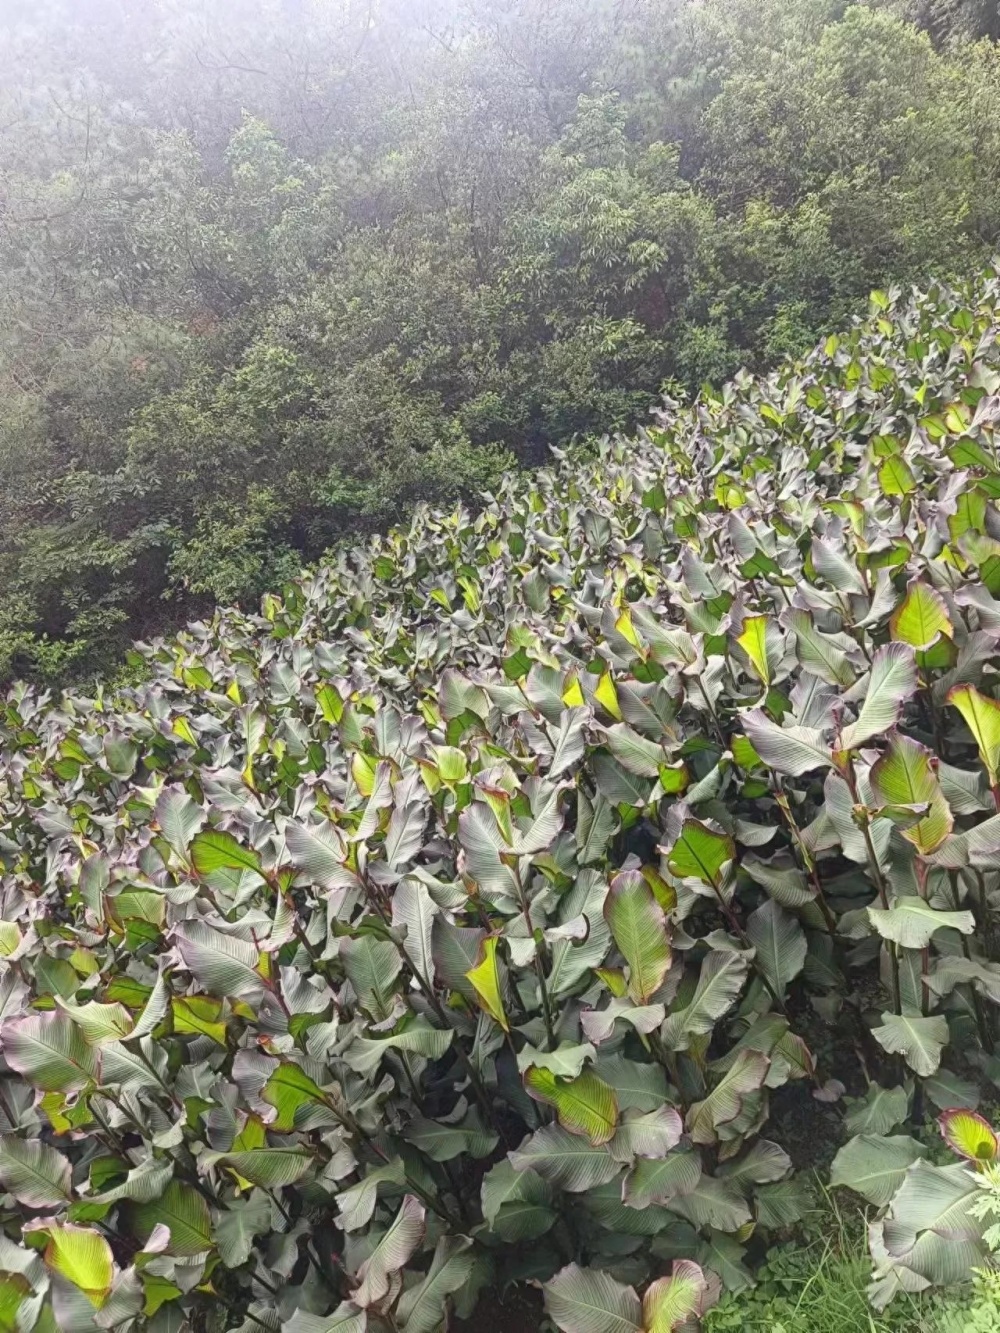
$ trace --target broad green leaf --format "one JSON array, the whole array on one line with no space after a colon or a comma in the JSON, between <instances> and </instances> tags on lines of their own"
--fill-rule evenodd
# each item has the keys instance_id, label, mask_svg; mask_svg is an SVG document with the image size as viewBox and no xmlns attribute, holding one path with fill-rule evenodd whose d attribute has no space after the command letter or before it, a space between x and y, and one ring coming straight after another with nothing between
<instances>
[{"instance_id":1,"label":"broad green leaf","mask_svg":"<svg viewBox=\"0 0 1000 1333\"><path fill-rule=\"evenodd\" d=\"M548 1125L528 1137L517 1150L509 1154L509 1160L517 1171L532 1170L549 1182L571 1193L580 1193L611 1180L618 1173L619 1165L606 1146L597 1146L557 1125Z\"/></svg>"},{"instance_id":2,"label":"broad green leaf","mask_svg":"<svg viewBox=\"0 0 1000 1333\"><path fill-rule=\"evenodd\" d=\"M768 632L771 622L767 616L760 615L746 617L743 623L743 631L734 639L747 656L757 675L765 686L770 686L773 676L771 657L776 656L773 651L769 654Z\"/></svg>"},{"instance_id":3,"label":"broad green leaf","mask_svg":"<svg viewBox=\"0 0 1000 1333\"><path fill-rule=\"evenodd\" d=\"M212 1235L223 1264L229 1268L239 1267L249 1259L256 1238L269 1232L271 1228L271 1203L263 1193L255 1192L249 1199L232 1201L218 1216L214 1226Z\"/></svg>"},{"instance_id":4,"label":"broad green leaf","mask_svg":"<svg viewBox=\"0 0 1000 1333\"><path fill-rule=\"evenodd\" d=\"M284 828L284 837L291 863L306 878L320 889L335 890L351 878L345 864L348 856L346 845L336 827L329 822L309 824L288 820Z\"/></svg>"},{"instance_id":5,"label":"broad green leaf","mask_svg":"<svg viewBox=\"0 0 1000 1333\"><path fill-rule=\"evenodd\" d=\"M701 1176L702 1166L698 1153L687 1149L679 1149L657 1159L640 1157L630 1170L623 1184L622 1197L625 1206L641 1210L654 1205L664 1204L677 1195L687 1194L696 1187Z\"/></svg>"},{"instance_id":6,"label":"broad green leaf","mask_svg":"<svg viewBox=\"0 0 1000 1333\"><path fill-rule=\"evenodd\" d=\"M840 748L845 751L856 749L866 742L892 729L898 721L904 708L915 692L917 684L917 673L913 649L908 644L893 642L877 649L873 657L864 701L856 721L845 728L840 736Z\"/></svg>"},{"instance_id":7,"label":"broad green leaf","mask_svg":"<svg viewBox=\"0 0 1000 1333\"><path fill-rule=\"evenodd\" d=\"M66 1014L56 1011L6 1021L0 1029L0 1041L7 1064L43 1091L72 1093L99 1079L97 1054L87 1043L81 1030Z\"/></svg>"},{"instance_id":8,"label":"broad green leaf","mask_svg":"<svg viewBox=\"0 0 1000 1333\"><path fill-rule=\"evenodd\" d=\"M172 1180L159 1198L141 1204L133 1209L132 1215L135 1228L140 1240L146 1241L157 1225L164 1224L170 1229L169 1253L176 1256L190 1256L210 1251L213 1245L211 1216L207 1202L199 1192L190 1185L178 1180Z\"/></svg>"},{"instance_id":9,"label":"broad green leaf","mask_svg":"<svg viewBox=\"0 0 1000 1333\"><path fill-rule=\"evenodd\" d=\"M978 747L981 760L989 775L990 784L996 788L1000 779L1000 703L988 696L984 695L972 685L957 685L949 693L946 701L960 711L974 737Z\"/></svg>"},{"instance_id":10,"label":"broad green leaf","mask_svg":"<svg viewBox=\"0 0 1000 1333\"><path fill-rule=\"evenodd\" d=\"M754 963L778 996L782 996L787 986L803 969L807 953L806 937L797 919L781 907L771 898L758 908L747 919L746 934L756 950Z\"/></svg>"},{"instance_id":11,"label":"broad green leaf","mask_svg":"<svg viewBox=\"0 0 1000 1333\"><path fill-rule=\"evenodd\" d=\"M868 906L868 916L881 937L909 949L923 949L939 929L951 929L969 936L975 929L975 918L970 911L951 911L934 909L923 898L909 896L897 898L888 910Z\"/></svg>"},{"instance_id":12,"label":"broad green leaf","mask_svg":"<svg viewBox=\"0 0 1000 1333\"><path fill-rule=\"evenodd\" d=\"M472 1107L459 1121L452 1123L432 1120L420 1115L414 1116L407 1128L407 1139L429 1158L434 1161L449 1161L464 1154L473 1158L490 1157L500 1138L495 1132L484 1128L477 1107Z\"/></svg>"},{"instance_id":13,"label":"broad green leaf","mask_svg":"<svg viewBox=\"0 0 1000 1333\"><path fill-rule=\"evenodd\" d=\"M606 737L609 750L621 766L630 773L649 778L657 777L666 760L666 755L660 746L642 736L626 724L620 723L609 728Z\"/></svg>"},{"instance_id":14,"label":"broad green leaf","mask_svg":"<svg viewBox=\"0 0 1000 1333\"><path fill-rule=\"evenodd\" d=\"M432 947L432 934L434 918L438 909L425 885L413 878L404 878L396 887L393 895L392 910L392 923L395 928L407 932L401 947L408 961L419 976L428 984L433 983L435 975Z\"/></svg>"},{"instance_id":15,"label":"broad green leaf","mask_svg":"<svg viewBox=\"0 0 1000 1333\"><path fill-rule=\"evenodd\" d=\"M688 1005L671 1012L667 1017L662 1033L664 1041L670 1049L677 1051L687 1050L695 1038L706 1036L713 1032L718 1019L729 1010L742 990L749 967L747 959L740 954L713 951L704 958L696 988Z\"/></svg>"},{"instance_id":16,"label":"broad green leaf","mask_svg":"<svg viewBox=\"0 0 1000 1333\"><path fill-rule=\"evenodd\" d=\"M870 1134L885 1135L905 1121L909 1110L909 1096L906 1089L902 1087L887 1089L876 1083L871 1083L863 1097L854 1101L845 1117L845 1130L850 1135Z\"/></svg>"},{"instance_id":17,"label":"broad green leaf","mask_svg":"<svg viewBox=\"0 0 1000 1333\"><path fill-rule=\"evenodd\" d=\"M384 1037L378 1036L372 1038L360 1037L355 1039L345 1053L346 1062L357 1072L366 1077L373 1076L387 1052L397 1050L429 1059L440 1059L452 1043L454 1031L434 1028L422 1015L414 1019L405 1019L399 1029Z\"/></svg>"},{"instance_id":18,"label":"broad green leaf","mask_svg":"<svg viewBox=\"0 0 1000 1333\"><path fill-rule=\"evenodd\" d=\"M543 1286L546 1312L562 1333L643 1333L643 1314L639 1299L634 1290L619 1283L601 1269L581 1268L574 1263L562 1269Z\"/></svg>"},{"instance_id":19,"label":"broad green leaf","mask_svg":"<svg viewBox=\"0 0 1000 1333\"><path fill-rule=\"evenodd\" d=\"M638 1005L644 1004L661 985L671 963L671 951L663 912L645 878L637 871L624 871L613 879L604 907L604 915L616 944L629 967L628 984L629 994Z\"/></svg>"},{"instance_id":20,"label":"broad green leaf","mask_svg":"<svg viewBox=\"0 0 1000 1333\"><path fill-rule=\"evenodd\" d=\"M940 1015L925 1017L908 1014L899 1015L882 1013L882 1025L873 1029L873 1035L883 1048L891 1054L902 1054L910 1068L919 1075L925 1077L936 1072L939 1066L943 1049L949 1039L949 1031L946 1019Z\"/></svg>"},{"instance_id":21,"label":"broad green leaf","mask_svg":"<svg viewBox=\"0 0 1000 1333\"><path fill-rule=\"evenodd\" d=\"M857 643L844 633L830 634L822 632L815 626L809 612L790 609L782 615L782 622L795 634L797 658L803 668L827 683L839 688L846 688L854 682L857 673L850 659L857 654ZM737 762L742 762L737 754Z\"/></svg>"},{"instance_id":22,"label":"broad green leaf","mask_svg":"<svg viewBox=\"0 0 1000 1333\"><path fill-rule=\"evenodd\" d=\"M687 1115L687 1128L693 1142L701 1144L712 1144L718 1141L720 1128L734 1122L741 1113L746 1098L758 1092L762 1086L768 1070L768 1059L762 1053L748 1049L742 1049L720 1081L703 1100L693 1103Z\"/></svg>"},{"instance_id":23,"label":"broad green leaf","mask_svg":"<svg viewBox=\"0 0 1000 1333\"><path fill-rule=\"evenodd\" d=\"M693 1316L702 1313L708 1289L708 1284L702 1269L691 1260L679 1259L674 1260L671 1276L656 1279L647 1289L642 1299L644 1333L674 1333Z\"/></svg>"},{"instance_id":24,"label":"broad green leaf","mask_svg":"<svg viewBox=\"0 0 1000 1333\"><path fill-rule=\"evenodd\" d=\"M261 1092L262 1100L275 1107L278 1114L268 1127L275 1132L286 1132L295 1128L296 1114L301 1107L325 1104L326 1098L314 1080L298 1065L291 1062L282 1062L269 1077Z\"/></svg>"},{"instance_id":25,"label":"broad green leaf","mask_svg":"<svg viewBox=\"0 0 1000 1333\"><path fill-rule=\"evenodd\" d=\"M743 1193L723 1179L702 1174L693 1188L673 1196L666 1205L669 1210L685 1218L696 1228L706 1227L728 1232L736 1232L751 1222L751 1215Z\"/></svg>"},{"instance_id":26,"label":"broad green leaf","mask_svg":"<svg viewBox=\"0 0 1000 1333\"><path fill-rule=\"evenodd\" d=\"M5 1134L0 1137L0 1186L20 1202L34 1209L47 1209L64 1205L71 1196L72 1173L69 1161L55 1149L36 1139L23 1139L13 1134Z\"/></svg>"},{"instance_id":27,"label":"broad green leaf","mask_svg":"<svg viewBox=\"0 0 1000 1333\"><path fill-rule=\"evenodd\" d=\"M198 919L180 921L171 934L183 963L201 985L213 995L244 1000L251 1004L259 1000L263 992L263 981L259 971L260 953L253 944L235 935L224 934Z\"/></svg>"},{"instance_id":28,"label":"broad green leaf","mask_svg":"<svg viewBox=\"0 0 1000 1333\"><path fill-rule=\"evenodd\" d=\"M624 1163L630 1163L637 1157L661 1158L676 1146L682 1137L683 1123L679 1114L672 1106L662 1105L651 1112L629 1114L622 1119L610 1144L612 1155Z\"/></svg>"},{"instance_id":29,"label":"broad green leaf","mask_svg":"<svg viewBox=\"0 0 1000 1333\"><path fill-rule=\"evenodd\" d=\"M954 1109L943 1112L938 1120L941 1133L949 1147L958 1155L973 1162L993 1162L1000 1152L1000 1139L986 1120L981 1116L969 1110Z\"/></svg>"},{"instance_id":30,"label":"broad green leaf","mask_svg":"<svg viewBox=\"0 0 1000 1333\"><path fill-rule=\"evenodd\" d=\"M171 1008L174 1033L206 1035L219 1045L226 1046L227 1023L223 1017L226 1002L211 996L190 995L172 997Z\"/></svg>"},{"instance_id":31,"label":"broad green leaf","mask_svg":"<svg viewBox=\"0 0 1000 1333\"><path fill-rule=\"evenodd\" d=\"M0 923L0 957L9 957L21 944L23 937L21 931L15 923L5 921Z\"/></svg>"},{"instance_id":32,"label":"broad green leaf","mask_svg":"<svg viewBox=\"0 0 1000 1333\"><path fill-rule=\"evenodd\" d=\"M932 646L941 636L952 637L953 629L943 597L927 583L914 579L908 585L906 595L890 619L890 629L893 639L900 640L919 650L924 650Z\"/></svg>"},{"instance_id":33,"label":"broad green leaf","mask_svg":"<svg viewBox=\"0 0 1000 1333\"><path fill-rule=\"evenodd\" d=\"M720 831L714 830L698 820L689 818L685 820L680 835L669 852L668 860L671 871L682 878L696 878L708 885L718 885L723 867L735 858L735 844L730 836Z\"/></svg>"},{"instance_id":34,"label":"broad green leaf","mask_svg":"<svg viewBox=\"0 0 1000 1333\"><path fill-rule=\"evenodd\" d=\"M491 1168L483 1178L481 1189L482 1211L490 1230L505 1241L514 1242L534 1239L548 1231L556 1220L556 1214L552 1207L552 1189L548 1182L531 1169L517 1170L508 1159L504 1159Z\"/></svg>"},{"instance_id":35,"label":"broad green leaf","mask_svg":"<svg viewBox=\"0 0 1000 1333\"><path fill-rule=\"evenodd\" d=\"M247 1150L208 1154L203 1159L206 1165L217 1165L227 1168L244 1180L267 1189L274 1189L295 1183L303 1176L315 1160L311 1153L303 1149L259 1147Z\"/></svg>"},{"instance_id":36,"label":"broad green leaf","mask_svg":"<svg viewBox=\"0 0 1000 1333\"><path fill-rule=\"evenodd\" d=\"M903 1180L909 1167L919 1159L927 1155L927 1148L908 1136L885 1137L874 1134L862 1134L852 1139L839 1150L831 1166L831 1184L852 1189L873 1204L880 1206L887 1204L893 1197Z\"/></svg>"},{"instance_id":37,"label":"broad green leaf","mask_svg":"<svg viewBox=\"0 0 1000 1333\"><path fill-rule=\"evenodd\" d=\"M413 1195L406 1195L394 1220L359 1269L357 1275L358 1286L350 1299L363 1310L380 1302L388 1293L393 1275L403 1268L419 1246L425 1231L425 1207Z\"/></svg>"},{"instance_id":38,"label":"broad green leaf","mask_svg":"<svg viewBox=\"0 0 1000 1333\"><path fill-rule=\"evenodd\" d=\"M366 934L358 937L346 937L340 941L340 955L345 971L363 1009L378 1022L388 1019L392 1012L396 981L402 969L402 959L398 949L392 941Z\"/></svg>"},{"instance_id":39,"label":"broad green leaf","mask_svg":"<svg viewBox=\"0 0 1000 1333\"><path fill-rule=\"evenodd\" d=\"M916 488L917 482L907 462L899 456L891 455L880 464L878 470L879 483L884 494L888 496L904 496L912 493Z\"/></svg>"},{"instance_id":40,"label":"broad green leaf","mask_svg":"<svg viewBox=\"0 0 1000 1333\"><path fill-rule=\"evenodd\" d=\"M981 1240L983 1224L973 1217L970 1206L979 1193L974 1175L963 1162L940 1168L920 1159L910 1168L892 1201L890 1212L882 1227L883 1240L887 1234L892 1246L890 1260L932 1283L943 1285L967 1280L971 1270L981 1266L988 1251Z\"/></svg>"},{"instance_id":41,"label":"broad green leaf","mask_svg":"<svg viewBox=\"0 0 1000 1333\"><path fill-rule=\"evenodd\" d=\"M88 1043L96 1047L106 1041L114 1041L129 1037L133 1029L133 1019L128 1010L119 1003L106 1004L94 1001L78 1006L56 996L56 1003L82 1031Z\"/></svg>"},{"instance_id":42,"label":"broad green leaf","mask_svg":"<svg viewBox=\"0 0 1000 1333\"><path fill-rule=\"evenodd\" d=\"M465 1236L442 1236L437 1243L427 1275L418 1285L409 1288L403 1293L398 1306L397 1315L404 1333L436 1333L442 1326L446 1313L448 1296L459 1291L470 1280L476 1261L475 1255L471 1253L473 1241Z\"/></svg>"},{"instance_id":43,"label":"broad green leaf","mask_svg":"<svg viewBox=\"0 0 1000 1333\"><path fill-rule=\"evenodd\" d=\"M936 850L952 831L954 820L937 776L934 756L927 748L897 732L890 735L887 750L870 769L870 783L877 799L887 806L928 806L927 813L912 824L900 829L902 836L912 843L922 855Z\"/></svg>"},{"instance_id":44,"label":"broad green leaf","mask_svg":"<svg viewBox=\"0 0 1000 1333\"><path fill-rule=\"evenodd\" d=\"M481 941L478 963L464 974L473 987L480 1006L505 1031L509 1031L509 1024L504 1005L497 954L498 938L490 935Z\"/></svg>"},{"instance_id":45,"label":"broad green leaf","mask_svg":"<svg viewBox=\"0 0 1000 1333\"><path fill-rule=\"evenodd\" d=\"M293 1313L290 1319L281 1325L282 1333L365 1333L369 1326L365 1311L361 1310L352 1302L342 1302L332 1314L321 1316L310 1313L300 1307Z\"/></svg>"},{"instance_id":46,"label":"broad green leaf","mask_svg":"<svg viewBox=\"0 0 1000 1333\"><path fill-rule=\"evenodd\" d=\"M613 1090L591 1070L585 1070L576 1077L568 1079L560 1078L550 1070L535 1066L524 1072L524 1083L530 1094L538 1100L555 1107L560 1125L572 1133L582 1135L595 1145L606 1143L614 1134L618 1118L618 1104Z\"/></svg>"},{"instance_id":47,"label":"broad green leaf","mask_svg":"<svg viewBox=\"0 0 1000 1333\"><path fill-rule=\"evenodd\" d=\"M821 767L830 767L833 763L832 755L821 730L793 725L782 727L769 718L763 709L753 709L743 714L741 720L747 738L763 764L779 773L791 776L800 776Z\"/></svg>"},{"instance_id":48,"label":"broad green leaf","mask_svg":"<svg viewBox=\"0 0 1000 1333\"><path fill-rule=\"evenodd\" d=\"M263 882L260 856L251 849L245 848L229 833L215 829L204 829L193 838L190 848L191 860L197 872L217 888L234 891L242 884L244 875L249 874L259 882Z\"/></svg>"}]
</instances>

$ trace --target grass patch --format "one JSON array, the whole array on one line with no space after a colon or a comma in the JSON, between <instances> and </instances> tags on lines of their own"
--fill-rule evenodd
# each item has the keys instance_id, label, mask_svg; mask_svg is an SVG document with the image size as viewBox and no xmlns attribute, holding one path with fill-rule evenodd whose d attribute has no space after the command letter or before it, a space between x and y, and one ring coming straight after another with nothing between
<instances>
[{"instance_id":1,"label":"grass patch","mask_svg":"<svg viewBox=\"0 0 1000 1333\"><path fill-rule=\"evenodd\" d=\"M738 1296L727 1296L706 1318L703 1333L979 1333L1000 1333L1000 1302L997 1284L980 1284L976 1290L899 1297L882 1315L873 1311L866 1294L872 1268L866 1242L863 1213L843 1210L833 1196L825 1195L821 1207L809 1217L802 1239L775 1247L760 1270L757 1287Z\"/></svg>"}]
</instances>

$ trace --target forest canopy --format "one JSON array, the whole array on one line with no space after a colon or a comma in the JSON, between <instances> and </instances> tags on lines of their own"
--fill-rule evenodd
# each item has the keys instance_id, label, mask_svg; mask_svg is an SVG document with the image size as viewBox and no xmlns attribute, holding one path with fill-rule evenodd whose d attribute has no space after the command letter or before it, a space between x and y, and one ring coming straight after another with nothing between
<instances>
[{"instance_id":1,"label":"forest canopy","mask_svg":"<svg viewBox=\"0 0 1000 1333\"><path fill-rule=\"evenodd\" d=\"M108 666L132 636L159 631L216 601L248 605L329 549L385 525L423 500L449 501L495 486L506 467L543 460L549 448L641 424L658 393L722 382L743 366L762 370L849 320L873 288L968 274L990 261L1000 233L1000 35L992 0L849 4L842 0L135 0L8 0L0 17L0 673L55 681Z\"/></svg>"}]
</instances>

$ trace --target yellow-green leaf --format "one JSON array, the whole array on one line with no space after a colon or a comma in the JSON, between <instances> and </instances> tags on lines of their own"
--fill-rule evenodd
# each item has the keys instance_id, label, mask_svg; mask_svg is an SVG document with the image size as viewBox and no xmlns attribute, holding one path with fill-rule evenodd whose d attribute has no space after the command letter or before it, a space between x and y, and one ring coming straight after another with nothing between
<instances>
[{"instance_id":1,"label":"yellow-green leaf","mask_svg":"<svg viewBox=\"0 0 1000 1333\"><path fill-rule=\"evenodd\" d=\"M942 1113L938 1121L942 1135L951 1149L960 1156L974 1162L993 1162L1000 1151L1000 1139L986 1120L981 1116L966 1109L952 1109Z\"/></svg>"},{"instance_id":2,"label":"yellow-green leaf","mask_svg":"<svg viewBox=\"0 0 1000 1333\"><path fill-rule=\"evenodd\" d=\"M620 707L614 682L609 671L605 671L601 676L594 693L595 698L616 720L621 721L623 717Z\"/></svg>"},{"instance_id":3,"label":"yellow-green leaf","mask_svg":"<svg viewBox=\"0 0 1000 1333\"><path fill-rule=\"evenodd\" d=\"M483 940L480 947L479 962L464 974L474 988L478 1000L484 1011L500 1025L504 1031L509 1031L509 1024L504 1005L497 956L498 939L491 935Z\"/></svg>"},{"instance_id":4,"label":"yellow-green leaf","mask_svg":"<svg viewBox=\"0 0 1000 1333\"><path fill-rule=\"evenodd\" d=\"M907 827L900 826L900 833L925 856L934 851L952 831L954 820L948 802L941 789L936 770L936 761L931 751L917 742L898 733L891 733L887 750L872 767L869 777L876 796L886 807L928 806L927 813Z\"/></svg>"},{"instance_id":5,"label":"yellow-green leaf","mask_svg":"<svg viewBox=\"0 0 1000 1333\"><path fill-rule=\"evenodd\" d=\"M743 649L762 682L766 685L771 685L772 673L767 650L767 639L768 617L762 616L749 616L744 620L743 631L736 639L737 644Z\"/></svg>"},{"instance_id":6,"label":"yellow-green leaf","mask_svg":"<svg viewBox=\"0 0 1000 1333\"><path fill-rule=\"evenodd\" d=\"M621 873L613 880L605 902L604 914L616 944L628 965L628 992L636 1004L644 1004L661 985L671 962L671 952L663 910L640 871L629 870Z\"/></svg>"},{"instance_id":7,"label":"yellow-green leaf","mask_svg":"<svg viewBox=\"0 0 1000 1333\"><path fill-rule=\"evenodd\" d=\"M903 496L912 493L916 486L916 482L912 472L905 460L898 456L890 456L883 461L878 470L879 483L884 494Z\"/></svg>"},{"instance_id":8,"label":"yellow-green leaf","mask_svg":"<svg viewBox=\"0 0 1000 1333\"><path fill-rule=\"evenodd\" d=\"M524 1082L529 1093L536 1099L555 1107L560 1124L572 1133L586 1137L594 1146L608 1142L614 1134L618 1118L618 1102L613 1089L592 1071L586 1068L576 1078L561 1078L548 1069L535 1066L525 1071Z\"/></svg>"},{"instance_id":9,"label":"yellow-green leaf","mask_svg":"<svg viewBox=\"0 0 1000 1333\"><path fill-rule=\"evenodd\" d=\"M911 580L904 598L890 619L890 631L893 639L904 641L917 649L926 650L942 636L952 638L953 629L943 597L928 584L918 580Z\"/></svg>"},{"instance_id":10,"label":"yellow-green leaf","mask_svg":"<svg viewBox=\"0 0 1000 1333\"><path fill-rule=\"evenodd\" d=\"M976 741L981 759L988 772L991 786L997 786L1000 769L1000 703L983 694L972 685L965 684L954 687L947 696L947 702L960 711Z\"/></svg>"},{"instance_id":11,"label":"yellow-green leaf","mask_svg":"<svg viewBox=\"0 0 1000 1333\"><path fill-rule=\"evenodd\" d=\"M69 1224L52 1223L45 1226L48 1242L43 1255L46 1265L82 1291L96 1308L100 1308L106 1301L113 1282L113 1255L109 1244L97 1231Z\"/></svg>"}]
</instances>

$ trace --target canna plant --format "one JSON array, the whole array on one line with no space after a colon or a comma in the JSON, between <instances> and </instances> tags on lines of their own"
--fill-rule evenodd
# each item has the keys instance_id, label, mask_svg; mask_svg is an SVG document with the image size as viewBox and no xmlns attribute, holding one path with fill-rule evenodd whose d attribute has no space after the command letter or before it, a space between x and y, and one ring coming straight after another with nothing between
<instances>
[{"instance_id":1,"label":"canna plant","mask_svg":"<svg viewBox=\"0 0 1000 1333\"><path fill-rule=\"evenodd\" d=\"M979 1222L962 1220L962 1246L939 1245L942 1217L966 1216L957 1178L930 1176L922 1141L899 1130L934 1107L971 1109L998 1072L996 895L1000 884L1000 461L993 432L1000 412L999 279L962 291L874 295L871 317L796 364L665 409L647 433L506 481L479 514L432 512L268 596L255 617L230 612L134 652L138 686L55 698L15 688L0 718L3 923L0 927L0 1320L21 1333L107 1329L433 1333L509 1282L534 1283L562 1333L691 1328L719 1291L749 1284L754 1247L799 1218L804 1195L781 1131L786 1107L815 1114L820 1139L842 1104L846 1135L833 1178L893 1214L874 1235L881 1302L918 1274L921 1284L960 1279L983 1257ZM908 1181L916 1217L895 1210Z\"/></svg>"}]
</instances>

